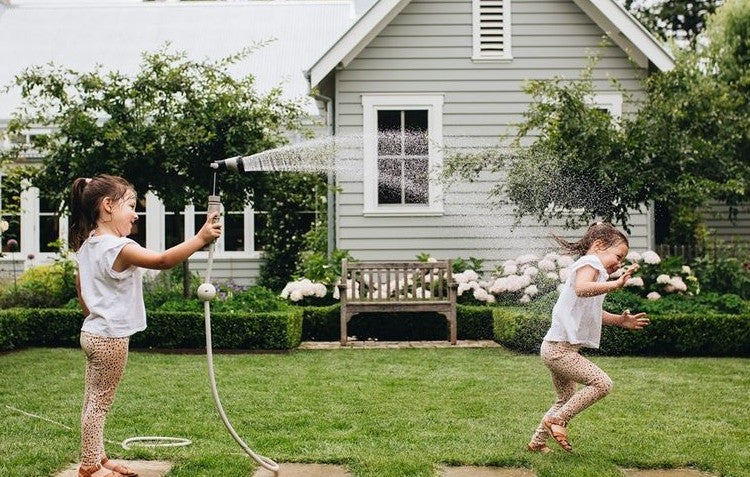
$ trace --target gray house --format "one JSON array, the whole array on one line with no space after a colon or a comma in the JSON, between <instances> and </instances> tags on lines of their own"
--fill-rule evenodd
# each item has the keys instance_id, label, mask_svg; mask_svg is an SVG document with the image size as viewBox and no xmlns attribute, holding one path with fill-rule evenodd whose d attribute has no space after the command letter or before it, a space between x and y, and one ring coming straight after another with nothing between
<instances>
[{"instance_id":1,"label":"gray house","mask_svg":"<svg viewBox=\"0 0 750 477\"><path fill-rule=\"evenodd\" d=\"M594 72L596 94L589 101L617 116L634 110L608 79L615 78L637 99L640 89L640 79L651 72L671 68L674 60L660 44L614 0L383 0L355 5L336 1L242 2L161 2L117 1L101 4L67 0L53 2L13 0L0 7L0 42L13 45L10 52L0 52L0 80L5 84L20 67L54 60L80 69L97 61L112 69L133 70L139 52L169 40L192 55L216 57L235 51L251 41L276 36L271 50L249 60L240 73L253 72L262 86L283 83L287 94L296 97L315 91L309 110L320 122L319 134L359 139L343 158L356 173L336 176L340 191L335 198L335 244L359 259L411 259L423 251L439 258L479 257L491 264L529 252L542 252L551 249L550 232L576 237L578 233L525 221L513 228L512 210L489 209L486 192L502 177L483 176L479 182L445 187L429 175L454 150L473 150L494 145L520 121L531 100L521 89L526 80L556 77L578 78L592 52L602 56ZM263 253L253 248L254 210L227 211L243 215L244 240L241 249L225 244L217 257L217 274L244 283L254 282ZM21 241L23 261L28 253L36 253L36 262L45 258L39 235L44 212L31 189L24 214L28 229ZM145 244L154 249L164 248L167 220L157 198L150 197L144 210ZM653 246L653 216L648 211L633 216L631 248L643 251ZM0 129L12 110L14 98L0 97ZM20 32L36 22L35 34L23 37ZM192 230L192 208L185 213L187 230ZM198 270L206 258L197 254L193 259ZM0 259L0 267L8 270L8 257ZM598 50L604 36L610 45ZM56 227L64 238L64 222Z\"/></svg>"}]
</instances>

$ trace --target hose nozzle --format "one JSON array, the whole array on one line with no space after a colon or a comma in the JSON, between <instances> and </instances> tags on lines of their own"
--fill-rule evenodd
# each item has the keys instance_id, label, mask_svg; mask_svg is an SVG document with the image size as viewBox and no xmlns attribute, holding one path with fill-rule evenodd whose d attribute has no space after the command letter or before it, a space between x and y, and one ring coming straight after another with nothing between
<instances>
[{"instance_id":1,"label":"hose nozzle","mask_svg":"<svg viewBox=\"0 0 750 477\"><path fill-rule=\"evenodd\" d=\"M210 165L211 168L215 170L225 170L236 173L245 173L244 164L241 156L236 156L227 159L214 161Z\"/></svg>"}]
</instances>

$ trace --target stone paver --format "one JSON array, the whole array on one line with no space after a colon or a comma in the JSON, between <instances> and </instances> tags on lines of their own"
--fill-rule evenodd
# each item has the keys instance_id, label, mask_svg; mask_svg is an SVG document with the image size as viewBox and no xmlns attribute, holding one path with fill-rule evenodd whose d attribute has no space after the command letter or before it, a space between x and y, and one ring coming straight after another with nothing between
<instances>
[{"instance_id":1,"label":"stone paver","mask_svg":"<svg viewBox=\"0 0 750 477\"><path fill-rule=\"evenodd\" d=\"M395 349L418 348L487 348L500 347L499 344L491 340L458 340L456 345L451 345L449 341L445 340L435 341L384 341L368 340L364 341L354 340L349 340L344 347L338 341L330 342L304 341L300 344L299 349L318 350L343 349Z\"/></svg>"},{"instance_id":2,"label":"stone paver","mask_svg":"<svg viewBox=\"0 0 750 477\"><path fill-rule=\"evenodd\" d=\"M352 477L345 468L340 466L327 464L307 464L285 463L280 465L280 469L276 474L264 468L258 468L253 475L253 477Z\"/></svg>"},{"instance_id":3,"label":"stone paver","mask_svg":"<svg viewBox=\"0 0 750 477\"><path fill-rule=\"evenodd\" d=\"M688 468L677 468L675 469L622 469L625 476L628 477L711 477L711 474Z\"/></svg>"},{"instance_id":4,"label":"stone paver","mask_svg":"<svg viewBox=\"0 0 750 477\"><path fill-rule=\"evenodd\" d=\"M170 462L164 461L144 461L140 460L134 461L127 461L115 459L112 459L112 462L129 467L133 470L138 473L139 477L162 477L171 469L172 465ZM78 473L77 473L79 464L77 463L72 465L62 472L56 475L56 477L77 477Z\"/></svg>"},{"instance_id":5,"label":"stone paver","mask_svg":"<svg viewBox=\"0 0 750 477\"><path fill-rule=\"evenodd\" d=\"M459 467L442 467L439 472L440 477L535 477L535 473L529 469L521 468L493 467L461 466Z\"/></svg>"}]
</instances>

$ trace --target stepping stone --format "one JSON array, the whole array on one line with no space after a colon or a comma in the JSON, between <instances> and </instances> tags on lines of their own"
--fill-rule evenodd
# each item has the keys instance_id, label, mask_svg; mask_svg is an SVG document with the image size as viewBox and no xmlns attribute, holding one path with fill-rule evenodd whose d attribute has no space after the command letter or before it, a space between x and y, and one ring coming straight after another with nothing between
<instances>
[{"instance_id":1,"label":"stepping stone","mask_svg":"<svg viewBox=\"0 0 750 477\"><path fill-rule=\"evenodd\" d=\"M440 477L534 477L537 475L532 471L525 468L490 467L464 466L458 467L442 467L440 470Z\"/></svg>"},{"instance_id":2,"label":"stepping stone","mask_svg":"<svg viewBox=\"0 0 750 477\"><path fill-rule=\"evenodd\" d=\"M136 461L128 461L115 459L111 459L112 462L126 466L138 473L139 477L161 477L171 470L172 464L166 461L144 461L140 460ZM56 477L77 477L79 464L77 463L72 465L62 472L56 475Z\"/></svg>"},{"instance_id":3,"label":"stepping stone","mask_svg":"<svg viewBox=\"0 0 750 477\"><path fill-rule=\"evenodd\" d=\"M711 474L688 468L678 468L674 469L622 469L626 477L711 477Z\"/></svg>"},{"instance_id":4,"label":"stepping stone","mask_svg":"<svg viewBox=\"0 0 750 477\"><path fill-rule=\"evenodd\" d=\"M260 467L254 472L253 477L352 477L343 466L324 464L311 464L285 463L280 465L280 469L276 474L264 468Z\"/></svg>"}]
</instances>

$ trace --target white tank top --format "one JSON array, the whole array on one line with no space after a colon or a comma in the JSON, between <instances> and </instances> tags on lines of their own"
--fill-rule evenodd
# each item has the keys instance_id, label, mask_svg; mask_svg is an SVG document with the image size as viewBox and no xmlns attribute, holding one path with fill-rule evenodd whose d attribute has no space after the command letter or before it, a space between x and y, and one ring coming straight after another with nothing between
<instances>
[{"instance_id":1,"label":"white tank top","mask_svg":"<svg viewBox=\"0 0 750 477\"><path fill-rule=\"evenodd\" d=\"M591 348L599 348L600 344L602 321L602 307L606 294L589 297L580 297L575 294L576 271L585 266L591 266L598 271L597 282L606 282L609 276L600 259L594 255L585 255L578 259L569 269L567 279L552 312L552 325L543 340L548 341L561 341L580 345Z\"/></svg>"},{"instance_id":2,"label":"white tank top","mask_svg":"<svg viewBox=\"0 0 750 477\"><path fill-rule=\"evenodd\" d=\"M82 330L96 335L117 338L129 336L146 328L146 315L142 289L142 272L140 268L132 266L121 272L117 272L112 269L115 260L124 246L135 242L129 238L110 235L90 236L83 244L76 254L80 279L81 295L90 312L83 322Z\"/></svg>"}]
</instances>

